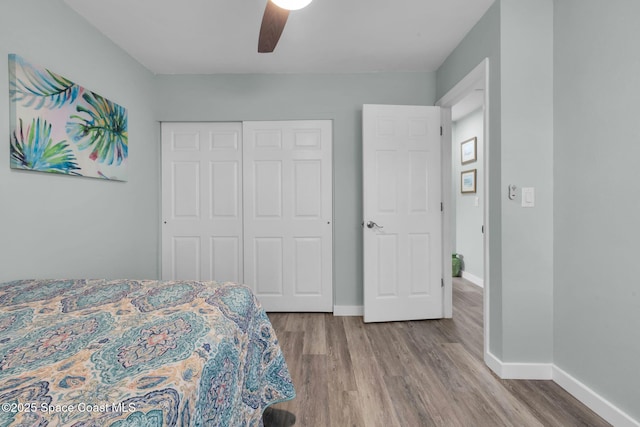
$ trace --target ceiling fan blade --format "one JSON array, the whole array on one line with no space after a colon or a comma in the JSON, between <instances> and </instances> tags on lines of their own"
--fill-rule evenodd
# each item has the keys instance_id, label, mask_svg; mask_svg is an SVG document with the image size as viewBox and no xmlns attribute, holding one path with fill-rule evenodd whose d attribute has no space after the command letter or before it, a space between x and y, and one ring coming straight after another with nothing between
<instances>
[{"instance_id":1,"label":"ceiling fan blade","mask_svg":"<svg viewBox=\"0 0 640 427\"><path fill-rule=\"evenodd\" d=\"M289 13L289 11L276 6L271 0L267 0L259 35L258 48L258 53L268 53L273 52L279 40L287 20Z\"/></svg>"}]
</instances>

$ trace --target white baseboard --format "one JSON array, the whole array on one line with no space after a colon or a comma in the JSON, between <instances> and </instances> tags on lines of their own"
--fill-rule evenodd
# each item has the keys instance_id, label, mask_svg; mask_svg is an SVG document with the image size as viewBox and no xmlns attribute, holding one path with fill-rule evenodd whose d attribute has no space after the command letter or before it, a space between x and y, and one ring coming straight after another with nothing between
<instances>
[{"instance_id":1,"label":"white baseboard","mask_svg":"<svg viewBox=\"0 0 640 427\"><path fill-rule=\"evenodd\" d=\"M617 427L640 427L640 422L632 418L607 400L566 372L554 365L552 379L559 385L576 398L608 422Z\"/></svg>"},{"instance_id":2,"label":"white baseboard","mask_svg":"<svg viewBox=\"0 0 640 427\"><path fill-rule=\"evenodd\" d=\"M485 352L484 357L485 364L499 377L502 378L502 362L490 352Z\"/></svg>"},{"instance_id":3,"label":"white baseboard","mask_svg":"<svg viewBox=\"0 0 640 427\"><path fill-rule=\"evenodd\" d=\"M481 278L465 271L462 271L462 277L467 280L476 285L482 288L484 287L484 279Z\"/></svg>"},{"instance_id":4,"label":"white baseboard","mask_svg":"<svg viewBox=\"0 0 640 427\"><path fill-rule=\"evenodd\" d=\"M334 305L333 312L334 316L364 316L364 306L348 306Z\"/></svg>"},{"instance_id":5,"label":"white baseboard","mask_svg":"<svg viewBox=\"0 0 640 427\"><path fill-rule=\"evenodd\" d=\"M503 366L503 379L541 380L552 380L552 369L553 365L549 363L505 363Z\"/></svg>"},{"instance_id":6,"label":"white baseboard","mask_svg":"<svg viewBox=\"0 0 640 427\"><path fill-rule=\"evenodd\" d=\"M501 361L491 353L485 353L485 362L500 378L505 379L539 380L552 380L552 369L553 365L550 363L506 363Z\"/></svg>"},{"instance_id":7,"label":"white baseboard","mask_svg":"<svg viewBox=\"0 0 640 427\"><path fill-rule=\"evenodd\" d=\"M569 374L553 364L542 363L538 364L524 363L504 363L488 351L484 356L485 364L499 377L504 379L552 380L584 404L609 423L617 427L640 427L640 423Z\"/></svg>"}]
</instances>

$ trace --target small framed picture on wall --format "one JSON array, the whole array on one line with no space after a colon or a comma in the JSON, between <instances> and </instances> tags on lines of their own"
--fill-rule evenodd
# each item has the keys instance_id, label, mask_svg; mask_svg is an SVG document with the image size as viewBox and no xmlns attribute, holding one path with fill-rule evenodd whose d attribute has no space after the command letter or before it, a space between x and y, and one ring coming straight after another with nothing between
<instances>
[{"instance_id":1,"label":"small framed picture on wall","mask_svg":"<svg viewBox=\"0 0 640 427\"><path fill-rule=\"evenodd\" d=\"M476 149L477 136L467 140L461 143L461 164L466 164L474 162L477 160L477 147Z\"/></svg>"},{"instance_id":2,"label":"small framed picture on wall","mask_svg":"<svg viewBox=\"0 0 640 427\"><path fill-rule=\"evenodd\" d=\"M477 169L474 169L461 172L461 193L476 193L476 185Z\"/></svg>"}]
</instances>

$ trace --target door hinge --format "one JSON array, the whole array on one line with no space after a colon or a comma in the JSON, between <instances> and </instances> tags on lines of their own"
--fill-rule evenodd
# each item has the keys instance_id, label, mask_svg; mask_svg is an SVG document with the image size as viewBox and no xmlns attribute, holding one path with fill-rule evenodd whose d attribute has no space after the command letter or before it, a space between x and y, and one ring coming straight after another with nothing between
<instances>
[{"instance_id":1,"label":"door hinge","mask_svg":"<svg viewBox=\"0 0 640 427\"><path fill-rule=\"evenodd\" d=\"M441 287L444 288L444 281L442 277L441 280Z\"/></svg>"},{"instance_id":2,"label":"door hinge","mask_svg":"<svg viewBox=\"0 0 640 427\"><path fill-rule=\"evenodd\" d=\"M443 212L444 208L443 207L443 202L440 203L441 208L441 212Z\"/></svg>"},{"instance_id":3,"label":"door hinge","mask_svg":"<svg viewBox=\"0 0 640 427\"><path fill-rule=\"evenodd\" d=\"M483 224L481 228L482 234L484 234L484 226Z\"/></svg>"},{"instance_id":4,"label":"door hinge","mask_svg":"<svg viewBox=\"0 0 640 427\"><path fill-rule=\"evenodd\" d=\"M443 134L443 128L444 127L440 126L440 136L444 135Z\"/></svg>"}]
</instances>

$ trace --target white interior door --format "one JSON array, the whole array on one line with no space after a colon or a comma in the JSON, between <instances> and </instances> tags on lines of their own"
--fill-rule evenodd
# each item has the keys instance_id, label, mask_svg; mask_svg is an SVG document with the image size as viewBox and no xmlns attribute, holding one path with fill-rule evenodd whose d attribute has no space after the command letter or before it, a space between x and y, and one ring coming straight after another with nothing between
<instances>
[{"instance_id":1,"label":"white interior door","mask_svg":"<svg viewBox=\"0 0 640 427\"><path fill-rule=\"evenodd\" d=\"M250 285L267 311L320 311L331 312L333 307L332 248L332 121L243 122L244 154L244 211L245 283Z\"/></svg>"},{"instance_id":2,"label":"white interior door","mask_svg":"<svg viewBox=\"0 0 640 427\"><path fill-rule=\"evenodd\" d=\"M242 201L242 123L191 123L163 123L161 132L162 146L162 214L163 221L162 244L162 279L209 280L243 282Z\"/></svg>"},{"instance_id":3,"label":"white interior door","mask_svg":"<svg viewBox=\"0 0 640 427\"><path fill-rule=\"evenodd\" d=\"M441 172L440 107L371 105L364 105L363 112L364 274L364 322L443 318L441 231Z\"/></svg>"}]
</instances>

